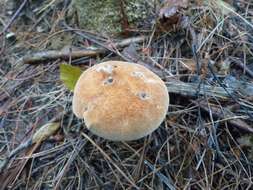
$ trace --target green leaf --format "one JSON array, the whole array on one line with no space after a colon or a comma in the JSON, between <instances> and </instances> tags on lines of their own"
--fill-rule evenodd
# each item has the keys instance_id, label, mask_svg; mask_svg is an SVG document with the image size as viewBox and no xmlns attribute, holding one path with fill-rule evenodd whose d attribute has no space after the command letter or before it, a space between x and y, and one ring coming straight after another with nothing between
<instances>
[{"instance_id":1,"label":"green leaf","mask_svg":"<svg viewBox=\"0 0 253 190\"><path fill-rule=\"evenodd\" d=\"M82 73L82 70L78 67L66 64L60 64L60 78L61 80L70 91L73 91L76 83L78 79Z\"/></svg>"}]
</instances>

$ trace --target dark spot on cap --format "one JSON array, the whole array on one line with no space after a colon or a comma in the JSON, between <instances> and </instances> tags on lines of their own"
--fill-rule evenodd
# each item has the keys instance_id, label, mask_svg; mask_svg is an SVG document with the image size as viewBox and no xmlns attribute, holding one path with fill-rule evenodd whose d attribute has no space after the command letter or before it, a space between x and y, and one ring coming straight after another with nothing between
<instances>
[{"instance_id":1,"label":"dark spot on cap","mask_svg":"<svg viewBox=\"0 0 253 190\"><path fill-rule=\"evenodd\" d=\"M137 95L141 98L139 99L146 100L150 98L150 95L145 92L139 92Z\"/></svg>"},{"instance_id":2,"label":"dark spot on cap","mask_svg":"<svg viewBox=\"0 0 253 190\"><path fill-rule=\"evenodd\" d=\"M88 106L85 106L83 110L85 112L89 111L88 110Z\"/></svg>"},{"instance_id":3,"label":"dark spot on cap","mask_svg":"<svg viewBox=\"0 0 253 190\"><path fill-rule=\"evenodd\" d=\"M108 85L112 84L114 80L112 76L109 76L103 83L104 85Z\"/></svg>"}]
</instances>

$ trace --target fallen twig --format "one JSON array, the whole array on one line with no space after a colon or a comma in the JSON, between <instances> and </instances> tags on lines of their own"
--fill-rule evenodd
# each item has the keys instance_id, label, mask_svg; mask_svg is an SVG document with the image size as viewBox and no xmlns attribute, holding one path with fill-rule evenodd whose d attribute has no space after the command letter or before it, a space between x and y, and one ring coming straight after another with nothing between
<instances>
[{"instance_id":1,"label":"fallen twig","mask_svg":"<svg viewBox=\"0 0 253 190\"><path fill-rule=\"evenodd\" d=\"M197 83L187 83L175 80L170 80L166 83L169 92L186 96L197 97L197 93L202 96L205 95L211 97L215 97L221 99L229 99L231 94L237 94L238 92L242 95L246 97L252 97L252 93L251 88L252 90L253 86L251 83L244 84L248 87L241 89L240 86L228 87L227 86L226 91L223 87L213 86L205 84L200 85L200 90L199 88L199 84Z\"/></svg>"},{"instance_id":2,"label":"fallen twig","mask_svg":"<svg viewBox=\"0 0 253 190\"><path fill-rule=\"evenodd\" d=\"M69 59L70 57L73 59L88 56L94 56L105 52L105 49L88 50L84 49L85 50L72 50L74 51L68 50L64 50L60 51L54 50L44 51L38 52L31 54L25 56L21 59L23 63L28 64L32 64L34 63L41 62L49 60L62 59Z\"/></svg>"},{"instance_id":3,"label":"fallen twig","mask_svg":"<svg viewBox=\"0 0 253 190\"><path fill-rule=\"evenodd\" d=\"M108 48L103 47L101 48L94 48L91 50L87 49L77 50L71 49L71 48L67 50L66 49L60 50L55 50L43 51L30 54L27 55L21 58L21 61L26 64L30 64L49 60L62 59L69 59L70 57L73 59L79 58L87 56L95 56L97 55L106 53L110 49L113 47L118 48L122 48L132 43L139 43L144 41L145 40L145 36L138 36L140 37L129 38L118 42L112 43L108 45Z\"/></svg>"},{"instance_id":4,"label":"fallen twig","mask_svg":"<svg viewBox=\"0 0 253 190\"><path fill-rule=\"evenodd\" d=\"M198 91L199 85L198 83L187 83L179 81L173 80L168 81L170 82L166 82L166 84L170 93L180 94L181 95L193 97L197 97L198 93L200 95L205 95L222 99L226 99L229 98L229 94L221 87L216 87L208 85L201 85L203 86L199 88L201 89ZM228 89L230 88L226 89L231 93L233 93L233 89Z\"/></svg>"}]
</instances>

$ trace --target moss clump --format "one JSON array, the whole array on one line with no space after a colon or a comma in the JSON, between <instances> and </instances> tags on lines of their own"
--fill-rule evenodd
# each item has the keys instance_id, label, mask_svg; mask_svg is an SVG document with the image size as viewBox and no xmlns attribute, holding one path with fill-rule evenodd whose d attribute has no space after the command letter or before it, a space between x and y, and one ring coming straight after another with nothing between
<instances>
[{"instance_id":1,"label":"moss clump","mask_svg":"<svg viewBox=\"0 0 253 190\"><path fill-rule=\"evenodd\" d=\"M77 12L79 17L79 21L80 27L85 29L92 30L98 32L102 34L111 34L121 32L121 18L122 16L120 10L120 1L110 0L97 1L91 0L74 0L72 8L74 8ZM140 21L146 17L148 12L147 9L147 5L145 1L141 0L127 0L124 9L127 15L130 25L136 25Z\"/></svg>"}]
</instances>

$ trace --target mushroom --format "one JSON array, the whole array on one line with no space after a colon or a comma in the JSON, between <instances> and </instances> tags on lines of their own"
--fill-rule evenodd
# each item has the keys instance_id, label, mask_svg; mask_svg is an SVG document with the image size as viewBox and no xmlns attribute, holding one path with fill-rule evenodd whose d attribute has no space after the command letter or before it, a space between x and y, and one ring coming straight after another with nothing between
<instances>
[{"instance_id":1,"label":"mushroom","mask_svg":"<svg viewBox=\"0 0 253 190\"><path fill-rule=\"evenodd\" d=\"M139 139L149 134L159 127L166 115L169 103L169 97L167 88L162 80L154 73L143 66L138 64L120 61L107 61L91 67L82 73L75 86L73 100L73 113L79 118L83 118L86 126L93 133L103 138L115 141L127 141Z\"/></svg>"}]
</instances>

